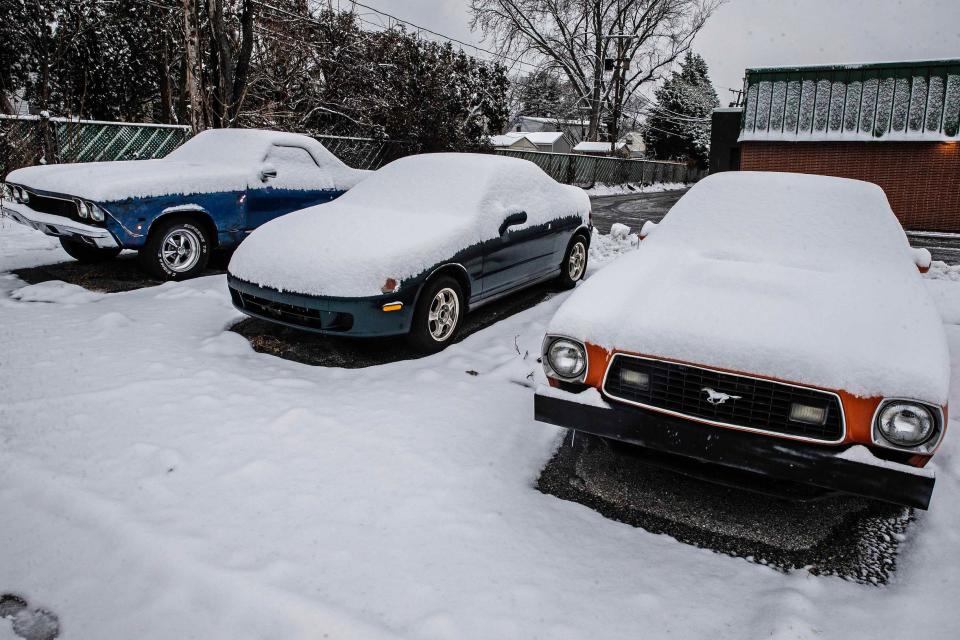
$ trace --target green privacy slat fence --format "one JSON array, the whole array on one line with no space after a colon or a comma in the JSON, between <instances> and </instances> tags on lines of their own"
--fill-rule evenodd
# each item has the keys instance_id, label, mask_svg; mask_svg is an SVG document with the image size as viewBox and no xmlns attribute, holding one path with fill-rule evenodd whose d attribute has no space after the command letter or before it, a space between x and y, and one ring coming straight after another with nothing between
<instances>
[{"instance_id":1,"label":"green privacy slat fence","mask_svg":"<svg viewBox=\"0 0 960 640\"><path fill-rule=\"evenodd\" d=\"M58 118L42 119L36 116L0 116L0 178L16 168L42 163L62 163L149 159L163 157L188 140L191 134L188 127L180 126L73 120ZM314 134L331 152L353 168L376 169L397 158L417 152L417 144L402 141ZM45 127L49 136L49 152L45 151Z\"/></svg>"},{"instance_id":2,"label":"green privacy slat fence","mask_svg":"<svg viewBox=\"0 0 960 640\"><path fill-rule=\"evenodd\" d=\"M746 73L746 99L741 136L742 140L822 140L955 141L960 135L960 59L901 63L758 69L749 69Z\"/></svg>"},{"instance_id":3,"label":"green privacy slat fence","mask_svg":"<svg viewBox=\"0 0 960 640\"><path fill-rule=\"evenodd\" d=\"M190 137L189 127L148 124L136 124L75 120L60 118L42 119L36 116L0 116L0 177L19 167L42 163L60 163L146 159L163 157Z\"/></svg>"},{"instance_id":4,"label":"green privacy slat fence","mask_svg":"<svg viewBox=\"0 0 960 640\"><path fill-rule=\"evenodd\" d=\"M682 163L646 160L637 160L581 155L498 149L496 153L532 161L557 181L570 184L590 185L595 183L610 184L639 183L646 185L658 183L691 183L697 181L706 175L705 171L690 167Z\"/></svg>"}]
</instances>

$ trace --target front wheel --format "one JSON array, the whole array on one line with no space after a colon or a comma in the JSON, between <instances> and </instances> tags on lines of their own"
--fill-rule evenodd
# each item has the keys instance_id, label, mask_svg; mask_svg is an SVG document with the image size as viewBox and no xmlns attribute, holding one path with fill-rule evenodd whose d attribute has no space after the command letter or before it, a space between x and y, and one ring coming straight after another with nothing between
<instances>
[{"instance_id":1,"label":"front wheel","mask_svg":"<svg viewBox=\"0 0 960 640\"><path fill-rule=\"evenodd\" d=\"M104 262L115 258L121 251L121 247L103 248L96 247L79 240L64 237L60 237L60 241L61 245L65 252L78 261L85 264L95 264Z\"/></svg>"},{"instance_id":2,"label":"front wheel","mask_svg":"<svg viewBox=\"0 0 960 640\"><path fill-rule=\"evenodd\" d=\"M198 276L206 267L209 259L210 245L208 234L199 224L187 219L172 219L158 224L151 232L146 243L139 253L140 262L145 271L163 280L184 280Z\"/></svg>"},{"instance_id":3,"label":"front wheel","mask_svg":"<svg viewBox=\"0 0 960 640\"><path fill-rule=\"evenodd\" d=\"M462 288L454 278L444 276L426 284L418 299L408 340L414 348L423 353L432 353L440 351L453 342L459 331L465 311Z\"/></svg>"},{"instance_id":4,"label":"front wheel","mask_svg":"<svg viewBox=\"0 0 960 640\"><path fill-rule=\"evenodd\" d=\"M561 265L561 273L558 279L560 287L564 289L570 289L576 286L576 283L583 278L586 272L588 256L587 242L583 235L577 234L573 238L565 254L563 262Z\"/></svg>"}]
</instances>

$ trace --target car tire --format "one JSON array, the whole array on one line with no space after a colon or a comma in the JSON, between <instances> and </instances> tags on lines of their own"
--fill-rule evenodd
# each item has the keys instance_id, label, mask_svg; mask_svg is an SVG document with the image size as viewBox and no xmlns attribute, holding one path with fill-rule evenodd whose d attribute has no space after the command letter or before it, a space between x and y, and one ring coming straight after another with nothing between
<instances>
[{"instance_id":1,"label":"car tire","mask_svg":"<svg viewBox=\"0 0 960 640\"><path fill-rule=\"evenodd\" d=\"M416 306L408 339L412 347L422 353L432 353L439 352L454 342L460 329L466 310L462 287L458 281L448 276L442 276L426 283L420 293Z\"/></svg>"},{"instance_id":2,"label":"car tire","mask_svg":"<svg viewBox=\"0 0 960 640\"><path fill-rule=\"evenodd\" d=\"M207 266L210 255L210 241L209 234L202 225L191 219L176 218L159 222L151 230L146 243L139 253L140 266L149 274L162 280L185 280L198 276Z\"/></svg>"},{"instance_id":3,"label":"car tire","mask_svg":"<svg viewBox=\"0 0 960 640\"><path fill-rule=\"evenodd\" d=\"M93 246L83 241L65 237L61 237L60 240L61 245L65 252L78 261L85 264L98 264L115 258L121 251L121 247L105 248L101 248Z\"/></svg>"},{"instance_id":4,"label":"car tire","mask_svg":"<svg viewBox=\"0 0 960 640\"><path fill-rule=\"evenodd\" d=\"M563 289L571 289L575 287L577 282L585 276L589 252L587 239L582 233L577 233L572 239L565 253L563 261L561 265L561 273L557 280L559 285Z\"/></svg>"}]
</instances>

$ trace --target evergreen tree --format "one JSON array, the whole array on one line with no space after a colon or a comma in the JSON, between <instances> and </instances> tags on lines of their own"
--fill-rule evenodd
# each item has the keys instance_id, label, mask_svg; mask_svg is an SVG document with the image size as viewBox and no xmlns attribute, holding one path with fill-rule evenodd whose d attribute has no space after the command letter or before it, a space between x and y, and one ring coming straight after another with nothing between
<instances>
[{"instance_id":1,"label":"evergreen tree","mask_svg":"<svg viewBox=\"0 0 960 640\"><path fill-rule=\"evenodd\" d=\"M700 167L707 167L710 144L710 121L712 110L719 106L719 101L708 75L708 66L700 55L688 52L680 65L655 93L657 103L649 109L644 136L648 146L657 158L696 161Z\"/></svg>"}]
</instances>

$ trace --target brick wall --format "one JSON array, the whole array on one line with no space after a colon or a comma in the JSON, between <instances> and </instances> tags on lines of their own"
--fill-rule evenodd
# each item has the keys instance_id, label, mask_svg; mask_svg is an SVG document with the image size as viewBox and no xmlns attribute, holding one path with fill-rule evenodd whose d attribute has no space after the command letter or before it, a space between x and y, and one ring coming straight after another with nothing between
<instances>
[{"instance_id":1,"label":"brick wall","mask_svg":"<svg viewBox=\"0 0 960 640\"><path fill-rule=\"evenodd\" d=\"M741 169L811 173L852 178L875 183L884 189L892 208L906 229L915 230L960 232L960 143L854 142L809 142L787 143L758 141L741 143Z\"/></svg>"}]
</instances>

